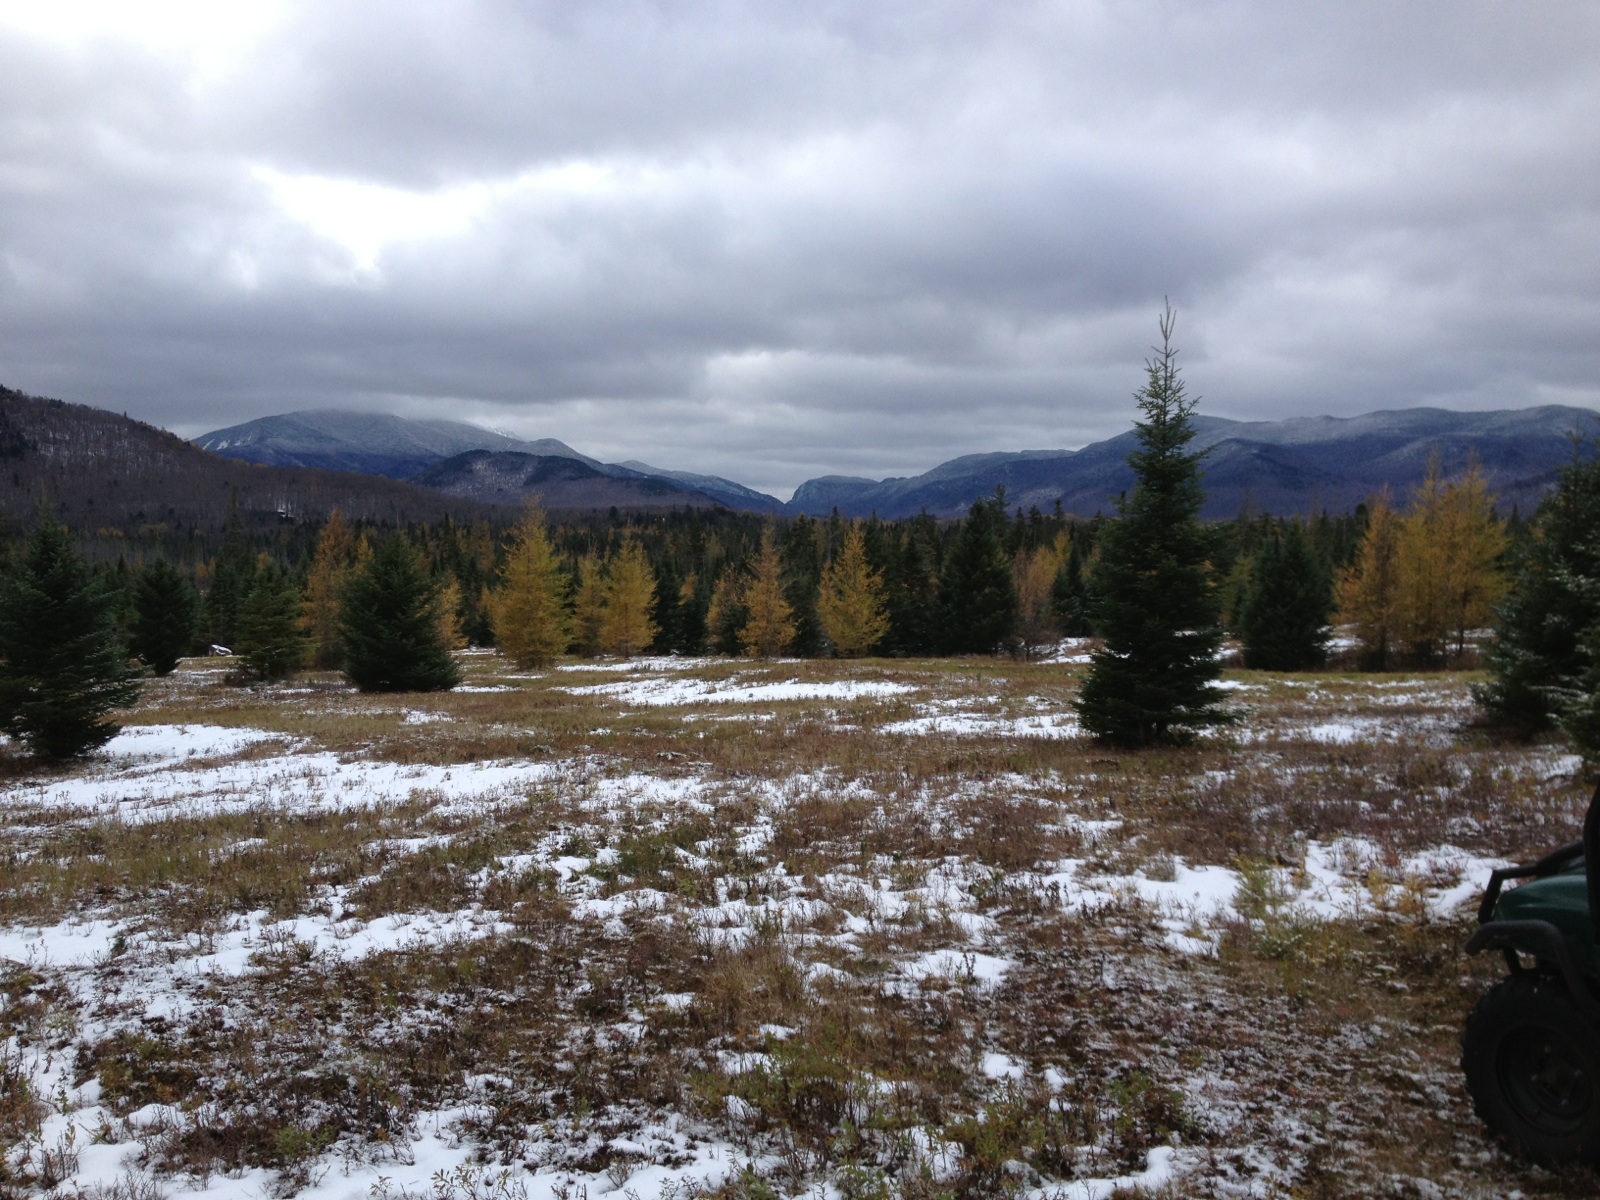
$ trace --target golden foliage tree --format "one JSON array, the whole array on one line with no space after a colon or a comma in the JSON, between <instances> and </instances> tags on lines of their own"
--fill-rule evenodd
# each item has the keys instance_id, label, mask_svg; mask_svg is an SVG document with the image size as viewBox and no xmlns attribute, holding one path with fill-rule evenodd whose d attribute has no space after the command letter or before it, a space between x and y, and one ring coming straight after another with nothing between
<instances>
[{"instance_id":1,"label":"golden foliage tree","mask_svg":"<svg viewBox=\"0 0 1600 1200\"><path fill-rule=\"evenodd\" d=\"M1032 552L1022 551L1014 558L1012 566L1013 580L1018 600L1018 629L1025 646L1035 646L1054 641L1061 636L1060 624L1053 605L1055 582L1070 552L1070 535L1062 530L1051 544Z\"/></svg>"},{"instance_id":2,"label":"golden foliage tree","mask_svg":"<svg viewBox=\"0 0 1600 1200\"><path fill-rule=\"evenodd\" d=\"M358 543L353 530L335 508L319 535L308 577L302 617L303 626L312 639L312 660L317 667L335 669L343 664L343 650L340 633L340 614L344 591L358 554Z\"/></svg>"},{"instance_id":3,"label":"golden foliage tree","mask_svg":"<svg viewBox=\"0 0 1600 1200\"><path fill-rule=\"evenodd\" d=\"M436 614L436 621L440 639L447 649L453 651L466 648L467 641L461 616L463 593L458 580L452 576L439 589Z\"/></svg>"},{"instance_id":4,"label":"golden foliage tree","mask_svg":"<svg viewBox=\"0 0 1600 1200\"><path fill-rule=\"evenodd\" d=\"M867 559L863 528L858 520L848 528L839 554L822 569L818 601L818 614L823 630L841 656L854 657L864 654L880 641L888 631L890 622L886 610L884 581L881 573L873 569Z\"/></svg>"},{"instance_id":5,"label":"golden foliage tree","mask_svg":"<svg viewBox=\"0 0 1600 1200\"><path fill-rule=\"evenodd\" d=\"M576 652L585 657L593 657L600 652L602 623L604 616L607 586L603 565L597 554L592 551L583 555L578 562L578 581L573 603L572 638Z\"/></svg>"},{"instance_id":6,"label":"golden foliage tree","mask_svg":"<svg viewBox=\"0 0 1600 1200\"><path fill-rule=\"evenodd\" d=\"M489 609L500 651L521 667L545 667L567 648L571 635L566 582L548 536L544 514L539 508L531 506L514 534L499 588L490 596Z\"/></svg>"},{"instance_id":7,"label":"golden foliage tree","mask_svg":"<svg viewBox=\"0 0 1600 1200\"><path fill-rule=\"evenodd\" d=\"M1339 585L1339 622L1355 625L1367 665L1382 669L1401 646L1415 661L1428 662L1463 650L1468 632L1486 624L1505 587L1500 559L1505 547L1504 528L1496 517L1480 470L1474 462L1460 480L1445 482L1435 459L1402 518L1381 498L1375 501L1356 562Z\"/></svg>"},{"instance_id":8,"label":"golden foliage tree","mask_svg":"<svg viewBox=\"0 0 1600 1200\"><path fill-rule=\"evenodd\" d=\"M1381 670L1388 666L1398 635L1400 517L1391 505L1386 491L1370 500L1367 527L1353 564L1340 579L1337 590L1339 608L1336 623L1352 626L1361 648L1364 665Z\"/></svg>"},{"instance_id":9,"label":"golden foliage tree","mask_svg":"<svg viewBox=\"0 0 1600 1200\"><path fill-rule=\"evenodd\" d=\"M647 648L656 636L657 626L652 616L656 593L656 581L642 545L628 537L611 563L602 606L599 639L604 652L625 656L637 654Z\"/></svg>"},{"instance_id":10,"label":"golden foliage tree","mask_svg":"<svg viewBox=\"0 0 1600 1200\"><path fill-rule=\"evenodd\" d=\"M746 586L742 599L748 614L739 635L740 644L747 656L776 657L795 637L796 627L792 617L792 609L783 596L782 570L772 526L768 525L763 531L759 549L754 566L755 574Z\"/></svg>"}]
</instances>

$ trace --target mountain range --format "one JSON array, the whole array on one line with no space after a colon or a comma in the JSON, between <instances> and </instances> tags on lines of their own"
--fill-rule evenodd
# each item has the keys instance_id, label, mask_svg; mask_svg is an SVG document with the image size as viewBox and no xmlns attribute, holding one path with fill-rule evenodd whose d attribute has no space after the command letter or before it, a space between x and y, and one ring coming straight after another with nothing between
<instances>
[{"instance_id":1,"label":"mountain range","mask_svg":"<svg viewBox=\"0 0 1600 1200\"><path fill-rule=\"evenodd\" d=\"M636 461L605 464L551 438L528 441L465 423L326 410L264 418L204 435L196 444L223 456L266 464L368 472L402 479L461 498L496 504L519 504L536 492L548 508L650 508L719 505L758 512L903 518L926 512L938 518L963 515L974 501L1004 486L1009 506L1063 509L1081 516L1112 512L1116 497L1133 485L1127 456L1137 446L1134 430L1075 450L1037 450L972 454L947 461L918 476L879 479L828 475L803 482L788 503L722 477L667 470ZM1351 418L1317 417L1247 422L1197 414L1195 448L1205 450L1206 518L1226 519L1244 510L1281 514L1346 511L1385 487L1401 502L1436 457L1447 476L1477 460L1502 510L1530 511L1574 453L1573 436L1600 437L1600 413L1575 407L1463 412L1432 407L1382 411Z\"/></svg>"}]
</instances>

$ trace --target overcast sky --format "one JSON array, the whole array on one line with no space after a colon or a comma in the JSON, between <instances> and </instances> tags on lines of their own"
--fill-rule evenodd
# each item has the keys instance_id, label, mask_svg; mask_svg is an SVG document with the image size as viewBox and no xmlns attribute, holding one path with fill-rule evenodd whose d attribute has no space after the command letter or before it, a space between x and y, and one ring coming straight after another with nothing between
<instances>
[{"instance_id":1,"label":"overcast sky","mask_svg":"<svg viewBox=\"0 0 1600 1200\"><path fill-rule=\"evenodd\" d=\"M783 496L814 474L909 475L962 452L1080 446L1125 429L1164 295L1179 309L1180 364L1205 413L1253 419L1433 404L1464 409L1600 403L1600 4L1550 2L1125 3L827 0L219 3L213 0L0 0L0 383L137 415L188 435L293 408L344 407L473 420L528 437L555 436L592 455L723 474Z\"/></svg>"}]
</instances>

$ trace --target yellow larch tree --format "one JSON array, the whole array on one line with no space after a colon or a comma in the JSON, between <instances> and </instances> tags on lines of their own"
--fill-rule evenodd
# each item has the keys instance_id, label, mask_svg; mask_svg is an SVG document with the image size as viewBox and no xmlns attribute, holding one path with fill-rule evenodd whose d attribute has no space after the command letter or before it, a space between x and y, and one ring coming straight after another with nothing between
<instances>
[{"instance_id":1,"label":"yellow larch tree","mask_svg":"<svg viewBox=\"0 0 1600 1200\"><path fill-rule=\"evenodd\" d=\"M580 558L577 567L577 585L573 603L572 638L576 652L585 657L593 657L601 651L601 630L606 602L607 584L603 563L596 552L590 550Z\"/></svg>"},{"instance_id":2,"label":"yellow larch tree","mask_svg":"<svg viewBox=\"0 0 1600 1200\"><path fill-rule=\"evenodd\" d=\"M302 624L313 640L312 659L317 668L336 669L343 663L343 651L339 628L343 593L358 554L358 544L354 531L335 508L319 535L308 577L302 613Z\"/></svg>"},{"instance_id":3,"label":"yellow larch tree","mask_svg":"<svg viewBox=\"0 0 1600 1200\"><path fill-rule=\"evenodd\" d=\"M1456 655L1463 653L1468 633L1491 623L1494 608L1507 590L1502 560L1507 545L1504 525L1494 514L1492 500L1478 463L1474 460L1463 477L1447 487L1440 509L1438 538L1445 548L1441 591L1446 630Z\"/></svg>"},{"instance_id":4,"label":"yellow larch tree","mask_svg":"<svg viewBox=\"0 0 1600 1200\"><path fill-rule=\"evenodd\" d=\"M739 642L746 655L775 658L793 640L796 631L791 608L783 596L782 569L772 526L768 525L763 531L754 569L755 574L745 587L742 599L747 612L746 621L739 634Z\"/></svg>"},{"instance_id":5,"label":"yellow larch tree","mask_svg":"<svg viewBox=\"0 0 1600 1200\"><path fill-rule=\"evenodd\" d=\"M847 529L839 554L822 569L818 600L818 615L824 632L842 657L855 657L864 654L881 640L889 629L883 575L872 568L867 559L864 531L857 520Z\"/></svg>"},{"instance_id":6,"label":"yellow larch tree","mask_svg":"<svg viewBox=\"0 0 1600 1200\"><path fill-rule=\"evenodd\" d=\"M567 649L571 635L566 581L549 538L543 511L531 505L514 533L499 586L489 597L489 611L500 651L519 666L529 668L546 666Z\"/></svg>"},{"instance_id":7,"label":"yellow larch tree","mask_svg":"<svg viewBox=\"0 0 1600 1200\"><path fill-rule=\"evenodd\" d=\"M1337 624L1353 626L1366 666L1381 670L1387 667L1397 639L1399 599L1398 559L1401 522L1385 491L1369 500L1367 527L1353 563L1339 580Z\"/></svg>"},{"instance_id":8,"label":"yellow larch tree","mask_svg":"<svg viewBox=\"0 0 1600 1200\"><path fill-rule=\"evenodd\" d=\"M637 654L649 647L659 630L652 616L657 591L655 576L641 544L630 537L625 540L611 563L601 616L600 641L604 652L627 657Z\"/></svg>"}]
</instances>

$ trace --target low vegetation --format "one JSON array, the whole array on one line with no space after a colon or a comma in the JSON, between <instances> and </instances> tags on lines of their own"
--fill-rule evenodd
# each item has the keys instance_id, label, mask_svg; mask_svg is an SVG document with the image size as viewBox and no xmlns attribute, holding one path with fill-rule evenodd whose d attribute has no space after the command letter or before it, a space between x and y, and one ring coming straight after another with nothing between
<instances>
[{"instance_id":1,"label":"low vegetation","mask_svg":"<svg viewBox=\"0 0 1600 1200\"><path fill-rule=\"evenodd\" d=\"M70 767L5 753L0 835L0 1194L154 1199L195 1190L282 1196L330 1188L379 1200L520 1200L548 1196L1082 1196L1591 1196L1593 1174L1549 1175L1504 1156L1473 1117L1455 1066L1461 1019L1503 965L1462 957L1473 897L1492 863L1532 855L1573 836L1586 798L1575 759L1557 741L1500 742L1475 726L1466 673L1286 676L1230 668L1222 681L1239 722L1179 747L1115 753L1078 734L1073 713L1087 648L1068 643L1056 660L564 660L532 669L491 653L461 653L462 687L424 695L360 694L331 671L244 690L220 660L191 660L151 681L106 750Z\"/></svg>"}]
</instances>

